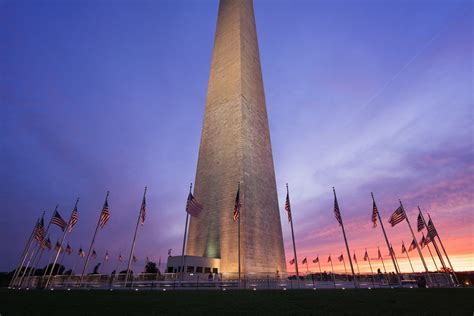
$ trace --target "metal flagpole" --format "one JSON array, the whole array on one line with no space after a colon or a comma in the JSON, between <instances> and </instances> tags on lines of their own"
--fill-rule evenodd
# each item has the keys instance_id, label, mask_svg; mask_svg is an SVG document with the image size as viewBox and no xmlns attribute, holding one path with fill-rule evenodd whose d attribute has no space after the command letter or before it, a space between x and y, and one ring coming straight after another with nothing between
<instances>
[{"instance_id":1,"label":"metal flagpole","mask_svg":"<svg viewBox=\"0 0 474 316\"><path fill-rule=\"evenodd\" d=\"M293 217L291 214L291 221L290 219L292 238L293 245L295 264L296 274L298 282L298 287L300 287L300 280L299 275L298 262L296 249L294 233L293 224ZM288 200L288 204L289 202L289 194L288 183L286 183L287 194ZM291 206L289 206L290 211L291 213Z\"/></svg>"},{"instance_id":2,"label":"metal flagpole","mask_svg":"<svg viewBox=\"0 0 474 316\"><path fill-rule=\"evenodd\" d=\"M348 257L349 257L349 261L353 277L353 280L355 288L359 287L358 286L355 273L354 270L351 257L349 248L345 232L345 229L343 224L342 215L340 217L340 222L342 230L345 243ZM336 192L334 186L333 189L335 200L337 200L336 196Z\"/></svg>"},{"instance_id":3,"label":"metal flagpole","mask_svg":"<svg viewBox=\"0 0 474 316\"><path fill-rule=\"evenodd\" d=\"M336 284L334 270L332 260L331 253L329 256L331 260L330 260L332 272L334 286L336 289Z\"/></svg>"},{"instance_id":4,"label":"metal flagpole","mask_svg":"<svg viewBox=\"0 0 474 316\"><path fill-rule=\"evenodd\" d=\"M370 260L370 256L367 256L368 261L371 273L372 285L375 286L374 283L374 275ZM366 247L365 249L367 254L368 254Z\"/></svg>"},{"instance_id":5,"label":"metal flagpole","mask_svg":"<svg viewBox=\"0 0 474 316\"><path fill-rule=\"evenodd\" d=\"M240 288L241 282L241 213L242 207L241 209L240 194L240 181L238 184L239 199L238 204L239 202L238 209L239 213L238 218L238 270L239 286Z\"/></svg>"},{"instance_id":6,"label":"metal flagpole","mask_svg":"<svg viewBox=\"0 0 474 316\"><path fill-rule=\"evenodd\" d=\"M400 272L398 268L394 257L391 250L390 249L390 245L386 232L384 228L382 218L381 220L380 212L377 207L377 215L383 232L387 247L389 251L392 261L394 267L397 275L398 282L401 286L401 279ZM376 206L376 203L374 198L374 194L371 192L372 199L375 206Z\"/></svg>"},{"instance_id":7,"label":"metal flagpole","mask_svg":"<svg viewBox=\"0 0 474 316\"><path fill-rule=\"evenodd\" d=\"M36 257L33 260L32 268L28 276L27 287L29 287L31 278L34 274L36 272L36 268L39 263L41 259L45 248L42 241L41 246L39 252L39 256L34 256ZM44 236L47 236L49 231L50 226L54 215L55 211L57 211L58 205L56 205L55 209L52 214L49 222L45 231ZM37 254L38 255L38 251Z\"/></svg>"},{"instance_id":8,"label":"metal flagpole","mask_svg":"<svg viewBox=\"0 0 474 316\"><path fill-rule=\"evenodd\" d=\"M75 205L72 211L68 222L65 228L60 244L60 246L57 251L54 262L49 275L48 279L46 283L45 288L47 288L50 283L50 282L53 272L55 266L61 251L63 248L63 244L66 237L70 229L73 215L78 203L79 199L78 197L75 204ZM58 267L58 271L57 271L59 274L59 268L61 267ZM51 286L52 288L52 283Z\"/></svg>"},{"instance_id":9,"label":"metal flagpole","mask_svg":"<svg viewBox=\"0 0 474 316\"><path fill-rule=\"evenodd\" d=\"M23 281L24 278L27 273L29 266L30 268L30 264L32 261L32 259L36 251L39 246L39 244L34 246L29 256L29 258L25 267L18 283L19 288L21 288ZM31 268L30 269L31 271Z\"/></svg>"},{"instance_id":10,"label":"metal flagpole","mask_svg":"<svg viewBox=\"0 0 474 316\"><path fill-rule=\"evenodd\" d=\"M354 252L354 260L356 264L358 272L359 276L360 274L360 270L357 259L356 260L355 250Z\"/></svg>"},{"instance_id":11,"label":"metal flagpole","mask_svg":"<svg viewBox=\"0 0 474 316\"><path fill-rule=\"evenodd\" d=\"M448 271L447 272L447 267L444 261L443 257L434 237L433 236L432 240L434 248L437 254L441 264L447 277L448 277L448 282L451 283L450 280L450 275ZM428 228L428 225L427 225L420 207L418 205L418 209L419 211L425 227ZM430 235L428 231L428 236Z\"/></svg>"},{"instance_id":12,"label":"metal flagpole","mask_svg":"<svg viewBox=\"0 0 474 316\"><path fill-rule=\"evenodd\" d=\"M395 251L394 252L393 247L391 243L390 244L390 250L392 254L393 252L393 257L397 266L398 270L401 274L401 270L399 265L398 260L396 256Z\"/></svg>"},{"instance_id":13,"label":"metal flagpole","mask_svg":"<svg viewBox=\"0 0 474 316\"><path fill-rule=\"evenodd\" d=\"M140 207L140 209L138 217L135 231L131 249L128 263L126 276L124 284L124 288L126 288L126 287L130 273L131 266L133 257L134 250L136 242L136 238L138 229L140 223L140 219L142 215L142 207ZM146 191L147 191L147 187L145 186L143 197L143 199L145 199Z\"/></svg>"},{"instance_id":14,"label":"metal flagpole","mask_svg":"<svg viewBox=\"0 0 474 316\"><path fill-rule=\"evenodd\" d=\"M435 227L436 233L436 237L438 237L438 239L445 255L447 259L453 274L455 280L458 285L459 285L459 281L454 270L448 255L445 249L438 232ZM434 224L429 214L428 213L429 218L431 221L434 228ZM434 237L433 240L433 244L435 245L434 241Z\"/></svg>"},{"instance_id":15,"label":"metal flagpole","mask_svg":"<svg viewBox=\"0 0 474 316\"><path fill-rule=\"evenodd\" d=\"M411 267L412 272L415 273L415 272L412 265L408 252L408 251L405 246L404 243L404 241L402 241L402 245L404 249L406 254Z\"/></svg>"},{"instance_id":16,"label":"metal flagpole","mask_svg":"<svg viewBox=\"0 0 474 316\"><path fill-rule=\"evenodd\" d=\"M37 219L36 223L35 223L29 238L26 243L22 254L20 258L19 263L16 268L9 285L9 287L13 287L15 283L17 277L20 270L23 265L32 242L34 238L36 228L39 222L39 219Z\"/></svg>"},{"instance_id":17,"label":"metal flagpole","mask_svg":"<svg viewBox=\"0 0 474 316\"><path fill-rule=\"evenodd\" d=\"M103 272L105 268L104 268L106 263L108 260L108 252L106 249L106 252L104 256L104 258L101 269Z\"/></svg>"},{"instance_id":18,"label":"metal flagpole","mask_svg":"<svg viewBox=\"0 0 474 316\"><path fill-rule=\"evenodd\" d=\"M319 255L317 255L318 260L318 264L319 268L321 281L323 281L322 273L321 266L320 262Z\"/></svg>"},{"instance_id":19,"label":"metal flagpole","mask_svg":"<svg viewBox=\"0 0 474 316\"><path fill-rule=\"evenodd\" d=\"M189 219L189 214L186 209L186 217L184 235L183 239L182 254L181 274L180 285L184 278L185 260L185 255L184 257L186 241L188 223ZM192 183L190 185L189 192L191 195L192 187Z\"/></svg>"},{"instance_id":20,"label":"metal flagpole","mask_svg":"<svg viewBox=\"0 0 474 316\"><path fill-rule=\"evenodd\" d=\"M91 242L83 268L81 275L81 278L80 278L78 287L81 287L90 259L92 248L94 244L97 233L99 228L103 210L103 207L99 216L94 234ZM105 201L107 202L108 197L109 195L109 191L107 191Z\"/></svg>"},{"instance_id":21,"label":"metal flagpole","mask_svg":"<svg viewBox=\"0 0 474 316\"><path fill-rule=\"evenodd\" d=\"M429 271L428 269L422 253L417 242L416 245L416 247L422 262L426 272L426 274L428 278L429 283L431 284L433 283L430 274L429 276ZM399 201L404 213L405 213L405 219L409 227L411 233L414 240L417 240L415 236L410 223L408 217L401 201L400 199Z\"/></svg>"},{"instance_id":22,"label":"metal flagpole","mask_svg":"<svg viewBox=\"0 0 474 316\"><path fill-rule=\"evenodd\" d=\"M348 280L349 282L349 280L346 267L345 262L344 256L342 259L343 259L342 262L343 260L344 269L347 282Z\"/></svg>"},{"instance_id":23,"label":"metal flagpole","mask_svg":"<svg viewBox=\"0 0 474 316\"><path fill-rule=\"evenodd\" d=\"M384 271L384 278L386 278L388 282L389 287L391 284L389 276L388 277L387 272L384 262L383 257L384 256L380 255L380 259L381 259ZM378 251L380 254L380 250L378 246ZM397 266L395 265L394 266L397 270Z\"/></svg>"},{"instance_id":24,"label":"metal flagpole","mask_svg":"<svg viewBox=\"0 0 474 316\"><path fill-rule=\"evenodd\" d=\"M76 266L77 260L77 256L74 260L73 266L72 266L70 275L69 276L68 280L69 282L72 278L72 276L74 272Z\"/></svg>"},{"instance_id":25,"label":"metal flagpole","mask_svg":"<svg viewBox=\"0 0 474 316\"><path fill-rule=\"evenodd\" d=\"M439 270L435 260L433 256L430 248L428 243L424 244L427 246L428 250L434 264L436 271L438 271ZM422 233L423 239L421 240L426 240L424 234L425 233Z\"/></svg>"}]
</instances>

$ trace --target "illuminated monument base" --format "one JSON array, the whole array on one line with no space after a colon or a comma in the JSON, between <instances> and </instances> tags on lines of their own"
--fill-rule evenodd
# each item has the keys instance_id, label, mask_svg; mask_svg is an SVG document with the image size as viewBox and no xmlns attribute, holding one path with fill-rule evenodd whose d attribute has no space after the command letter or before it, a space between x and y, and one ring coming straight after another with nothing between
<instances>
[{"instance_id":1,"label":"illuminated monument base","mask_svg":"<svg viewBox=\"0 0 474 316\"><path fill-rule=\"evenodd\" d=\"M206 274L213 273L220 273L220 259L216 258L208 258L196 256L189 256L185 255L184 264L185 266L184 271L188 274L197 274L202 273ZM168 256L167 267L164 273L181 273L183 261L182 256Z\"/></svg>"}]
</instances>

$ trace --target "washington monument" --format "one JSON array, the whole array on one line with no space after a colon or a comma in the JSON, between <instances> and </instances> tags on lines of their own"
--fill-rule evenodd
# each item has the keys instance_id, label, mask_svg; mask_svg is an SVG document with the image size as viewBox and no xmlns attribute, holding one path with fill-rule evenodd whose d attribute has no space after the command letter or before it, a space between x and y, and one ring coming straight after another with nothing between
<instances>
[{"instance_id":1,"label":"washington monument","mask_svg":"<svg viewBox=\"0 0 474 316\"><path fill-rule=\"evenodd\" d=\"M194 196L204 205L204 210L199 216L191 219L187 242L186 255L220 258L220 272L231 273L238 271L238 226L232 215L239 181L241 185L240 193L241 209L241 241L240 252L242 273L265 273L286 272L285 258L269 130L252 0L220 0L218 17L201 139L195 183Z\"/></svg>"}]
</instances>

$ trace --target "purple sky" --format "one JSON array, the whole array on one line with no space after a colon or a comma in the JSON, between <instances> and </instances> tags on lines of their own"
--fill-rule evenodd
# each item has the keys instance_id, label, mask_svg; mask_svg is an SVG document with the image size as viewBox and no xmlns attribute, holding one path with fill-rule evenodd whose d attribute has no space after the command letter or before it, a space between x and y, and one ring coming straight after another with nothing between
<instances>
[{"instance_id":1,"label":"purple sky","mask_svg":"<svg viewBox=\"0 0 474 316\"><path fill-rule=\"evenodd\" d=\"M144 186L149 185L147 222L139 231L136 254L141 267L146 256L157 261L161 255L164 263L168 247L176 254L180 252L185 217L184 208L189 183L194 180L217 13L218 1L21 1L5 0L0 3L0 103L2 111L0 122L0 178L1 218L0 271L13 269L32 225L43 209L49 217L56 203L63 217L68 217L77 196L81 198L79 205L79 222L70 237L72 248L88 247L107 190L111 191L109 199L111 219L97 237L96 250L101 258L107 249L115 261L119 252L128 255ZM471 1L254 1L280 203L284 202L285 182L289 182L299 257L338 255L343 249L343 241L332 211L332 186L336 187L351 246L361 259L366 246L374 255L377 245L383 246L381 230L371 230L371 190L375 193L382 214L386 219L402 198L413 223L417 204L432 214L457 269L474 269L473 204L474 155L473 128L473 6ZM388 231L396 250L403 240L410 243L408 228L401 224ZM283 207L281 212L287 259L291 259L291 238ZM50 235L54 243L60 234L56 226Z\"/></svg>"}]
</instances>

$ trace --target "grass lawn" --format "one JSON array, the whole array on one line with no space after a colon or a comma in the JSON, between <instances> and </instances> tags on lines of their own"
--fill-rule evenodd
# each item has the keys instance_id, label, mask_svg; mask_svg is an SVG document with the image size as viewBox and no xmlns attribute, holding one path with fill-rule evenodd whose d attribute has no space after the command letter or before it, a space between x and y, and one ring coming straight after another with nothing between
<instances>
[{"instance_id":1,"label":"grass lawn","mask_svg":"<svg viewBox=\"0 0 474 316\"><path fill-rule=\"evenodd\" d=\"M89 291L14 291L0 290L0 316L17 315L151 315L227 314L258 314L262 315L275 314L328 315L332 314L361 315L474 315L474 288L462 288L460 289L400 289L346 290L302 290L280 291L275 290L247 291L236 290L220 291L209 290L195 291L103 291L99 290Z\"/></svg>"}]
</instances>

